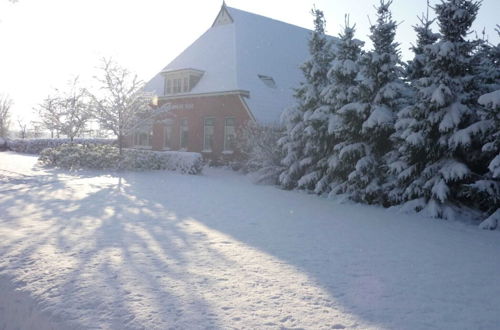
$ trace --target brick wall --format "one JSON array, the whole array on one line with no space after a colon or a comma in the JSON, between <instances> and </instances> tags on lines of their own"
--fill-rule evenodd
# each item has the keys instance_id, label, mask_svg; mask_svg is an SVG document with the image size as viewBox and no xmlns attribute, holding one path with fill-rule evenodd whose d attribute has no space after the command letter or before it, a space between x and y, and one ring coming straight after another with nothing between
<instances>
[{"instance_id":1,"label":"brick wall","mask_svg":"<svg viewBox=\"0 0 500 330\"><path fill-rule=\"evenodd\" d=\"M153 131L152 150L165 150L165 120L167 119L171 124L171 150L180 150L180 128L181 120L187 120L188 126L188 140L187 151L202 152L206 158L217 160L221 158L231 158L237 156L237 151L232 155L227 155L222 153L224 144L224 126L226 118L233 118L235 122L236 130L252 118L249 114L241 100L239 95L230 94L232 95L221 95L194 97L188 97L180 99L166 100L161 100L158 104L160 107L166 103L170 103L171 110L164 114L158 116L153 127ZM213 117L215 126L214 133L214 140L212 152L208 153L203 151L204 130L204 119Z\"/></svg>"}]
</instances>

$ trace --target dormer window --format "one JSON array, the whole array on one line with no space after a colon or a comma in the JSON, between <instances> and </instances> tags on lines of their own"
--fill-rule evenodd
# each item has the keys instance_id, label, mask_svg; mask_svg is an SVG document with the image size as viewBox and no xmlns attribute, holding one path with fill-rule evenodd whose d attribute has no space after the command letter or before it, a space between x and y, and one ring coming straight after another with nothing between
<instances>
[{"instance_id":1,"label":"dormer window","mask_svg":"<svg viewBox=\"0 0 500 330\"><path fill-rule=\"evenodd\" d=\"M165 89L164 91L165 95L168 95L184 93L189 93L195 86L201 78L204 72L199 70L193 69L185 69L181 70L176 70L166 71L162 72L165 78Z\"/></svg>"},{"instance_id":2,"label":"dormer window","mask_svg":"<svg viewBox=\"0 0 500 330\"><path fill-rule=\"evenodd\" d=\"M273 78L269 76L258 74L259 79L268 87L271 88L276 88L276 84Z\"/></svg>"}]
</instances>

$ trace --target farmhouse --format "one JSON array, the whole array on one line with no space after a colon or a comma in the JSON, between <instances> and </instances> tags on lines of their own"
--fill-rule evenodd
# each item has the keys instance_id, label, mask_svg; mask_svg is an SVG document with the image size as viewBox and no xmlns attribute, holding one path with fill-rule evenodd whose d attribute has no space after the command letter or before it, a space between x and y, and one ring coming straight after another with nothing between
<instances>
[{"instance_id":1,"label":"farmhouse","mask_svg":"<svg viewBox=\"0 0 500 330\"><path fill-rule=\"evenodd\" d=\"M310 30L230 7L224 2L212 25L207 31L147 83L145 90L156 94L159 113L152 127L136 132L133 139L134 146L148 148L155 150L183 150L203 153L204 157L213 159L230 158L236 153L235 142L240 128L251 120L260 124L277 124L284 109L293 104L293 88L297 87L302 79L302 74L299 66L307 59Z\"/></svg>"}]
</instances>

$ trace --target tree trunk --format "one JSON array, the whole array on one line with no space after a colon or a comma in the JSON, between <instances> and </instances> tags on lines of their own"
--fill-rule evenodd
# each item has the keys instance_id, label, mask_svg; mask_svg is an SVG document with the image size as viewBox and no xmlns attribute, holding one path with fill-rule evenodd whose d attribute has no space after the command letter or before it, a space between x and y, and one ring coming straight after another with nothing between
<instances>
[{"instance_id":1,"label":"tree trunk","mask_svg":"<svg viewBox=\"0 0 500 330\"><path fill-rule=\"evenodd\" d=\"M123 142L123 134L120 132L118 136L118 141L119 153L120 157L122 156Z\"/></svg>"}]
</instances>

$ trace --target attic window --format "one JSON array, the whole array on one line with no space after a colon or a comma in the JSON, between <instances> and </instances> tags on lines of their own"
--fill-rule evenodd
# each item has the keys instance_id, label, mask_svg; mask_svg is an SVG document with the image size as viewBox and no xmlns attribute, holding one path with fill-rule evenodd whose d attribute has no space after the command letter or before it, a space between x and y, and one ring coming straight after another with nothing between
<instances>
[{"instance_id":1,"label":"attic window","mask_svg":"<svg viewBox=\"0 0 500 330\"><path fill-rule=\"evenodd\" d=\"M166 71L162 72L165 78L165 84L164 95L169 95L183 93L189 93L195 86L201 78L204 72L199 70L193 69L183 69L179 70Z\"/></svg>"},{"instance_id":2,"label":"attic window","mask_svg":"<svg viewBox=\"0 0 500 330\"><path fill-rule=\"evenodd\" d=\"M276 88L276 84L273 78L269 76L263 75L258 74L258 76L263 83L268 87L272 88Z\"/></svg>"}]
</instances>

